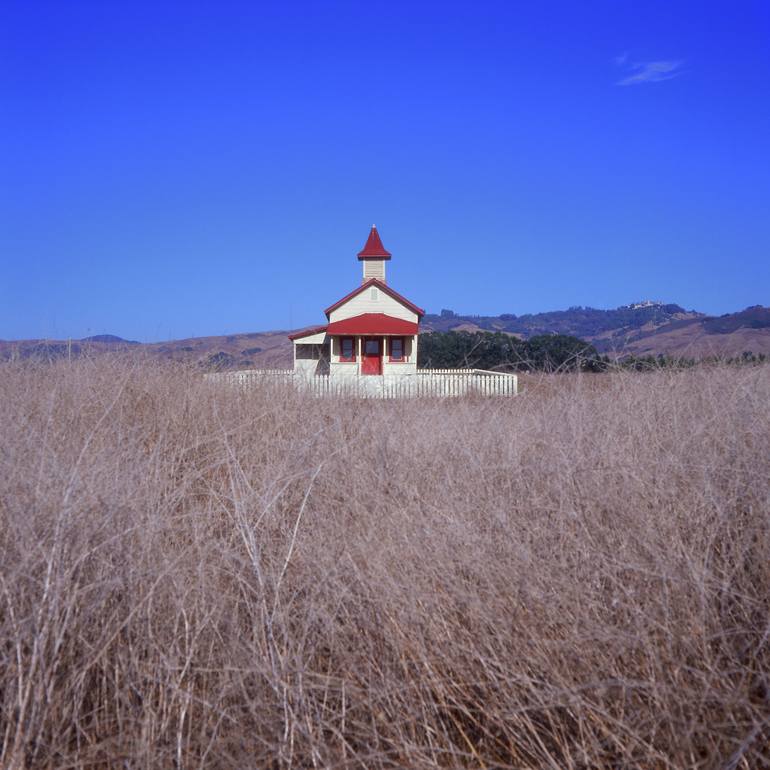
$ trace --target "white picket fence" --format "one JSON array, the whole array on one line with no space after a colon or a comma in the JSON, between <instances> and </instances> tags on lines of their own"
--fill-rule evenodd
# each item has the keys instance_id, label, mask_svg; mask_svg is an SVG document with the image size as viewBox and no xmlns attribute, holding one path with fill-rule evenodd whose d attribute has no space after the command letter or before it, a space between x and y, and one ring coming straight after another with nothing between
<instances>
[{"instance_id":1,"label":"white picket fence","mask_svg":"<svg viewBox=\"0 0 770 770\"><path fill-rule=\"evenodd\" d=\"M512 396L517 394L518 382L516 375L475 369L455 370L418 370L416 374L396 376L355 376L343 378L339 377L319 376L308 377L296 374L291 370L246 370L205 375L207 380L245 387L255 386L259 383L286 382L315 396L343 396L364 398L457 397L473 394L485 396Z\"/></svg>"}]
</instances>

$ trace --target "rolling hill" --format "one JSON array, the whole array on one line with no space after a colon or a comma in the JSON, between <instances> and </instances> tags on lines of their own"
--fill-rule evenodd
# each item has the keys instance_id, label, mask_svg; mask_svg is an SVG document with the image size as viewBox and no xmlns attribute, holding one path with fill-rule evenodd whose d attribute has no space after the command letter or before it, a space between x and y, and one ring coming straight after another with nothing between
<instances>
[{"instance_id":1,"label":"rolling hill","mask_svg":"<svg viewBox=\"0 0 770 770\"><path fill-rule=\"evenodd\" d=\"M459 315L450 310L424 316L421 332L444 331L498 331L524 338L551 333L569 334L590 341L600 351L614 357L633 355L663 354L698 358L715 355L732 356L748 351L770 355L770 307L753 306L739 312L716 316L710 316L672 304L642 302L607 310L575 306L566 310L522 315L505 314L498 316ZM151 357L198 365L206 369L284 368L291 367L292 349L285 330L192 338L154 343L140 343L108 334L97 335L80 340L38 340L0 341L0 358L40 359L44 360L121 351L141 352Z\"/></svg>"},{"instance_id":2,"label":"rolling hill","mask_svg":"<svg viewBox=\"0 0 770 770\"><path fill-rule=\"evenodd\" d=\"M422 331L499 331L526 338L540 334L557 333L572 335L591 342L599 351L614 357L633 355L663 354L700 358L713 355L738 355L746 351L770 354L770 308L757 305L738 312L716 317L685 309L678 305L653 302L642 302L608 310L574 306L566 310L523 315L478 316L460 315L446 309L437 315L426 315L421 326Z\"/></svg>"}]
</instances>

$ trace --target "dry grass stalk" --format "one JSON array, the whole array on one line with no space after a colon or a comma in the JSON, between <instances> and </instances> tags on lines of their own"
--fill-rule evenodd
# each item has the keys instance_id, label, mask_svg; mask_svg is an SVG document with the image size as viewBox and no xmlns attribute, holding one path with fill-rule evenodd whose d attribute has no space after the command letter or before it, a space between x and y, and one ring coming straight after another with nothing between
<instances>
[{"instance_id":1,"label":"dry grass stalk","mask_svg":"<svg viewBox=\"0 0 770 770\"><path fill-rule=\"evenodd\" d=\"M752 768L768 765L770 597L770 368L714 368L677 372L550 377L515 399L381 402L310 400L278 387L241 393L211 385L183 370L133 361L101 359L45 366L6 365L0 368L0 734L2 767L205 767Z\"/></svg>"}]
</instances>

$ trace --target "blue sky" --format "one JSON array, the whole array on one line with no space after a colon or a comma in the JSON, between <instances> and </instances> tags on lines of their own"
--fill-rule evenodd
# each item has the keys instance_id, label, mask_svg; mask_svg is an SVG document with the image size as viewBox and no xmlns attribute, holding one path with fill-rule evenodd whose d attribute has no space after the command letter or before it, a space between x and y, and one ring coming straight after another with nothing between
<instances>
[{"instance_id":1,"label":"blue sky","mask_svg":"<svg viewBox=\"0 0 770 770\"><path fill-rule=\"evenodd\" d=\"M770 301L770 3L735 0L731 2L486 2L462 3L60 2L3 2L0 18L0 338L63 338L105 333L146 340L298 327L322 321L322 309L360 282L359 251L373 222L393 255L388 282L425 309L485 314L537 312L577 305L612 307L642 298L658 298L716 314Z\"/></svg>"}]
</instances>

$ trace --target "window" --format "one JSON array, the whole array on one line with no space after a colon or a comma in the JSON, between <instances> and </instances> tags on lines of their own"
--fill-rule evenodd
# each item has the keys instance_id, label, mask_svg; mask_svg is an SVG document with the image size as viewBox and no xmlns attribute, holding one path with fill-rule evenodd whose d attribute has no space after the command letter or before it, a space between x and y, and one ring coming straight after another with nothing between
<instances>
[{"instance_id":1,"label":"window","mask_svg":"<svg viewBox=\"0 0 770 770\"><path fill-rule=\"evenodd\" d=\"M365 354L368 356L379 356L380 352L380 344L379 340L375 339L367 339L365 342Z\"/></svg>"},{"instance_id":2,"label":"window","mask_svg":"<svg viewBox=\"0 0 770 770\"><path fill-rule=\"evenodd\" d=\"M316 344L300 344L295 345L296 355L297 360L317 360L320 358L321 346Z\"/></svg>"},{"instance_id":3,"label":"window","mask_svg":"<svg viewBox=\"0 0 770 770\"><path fill-rule=\"evenodd\" d=\"M340 340L340 361L355 361L355 346L354 348L355 341L353 337L342 337Z\"/></svg>"},{"instance_id":4,"label":"window","mask_svg":"<svg viewBox=\"0 0 770 770\"><path fill-rule=\"evenodd\" d=\"M390 361L404 361L404 340L400 337L392 337L390 340Z\"/></svg>"}]
</instances>

